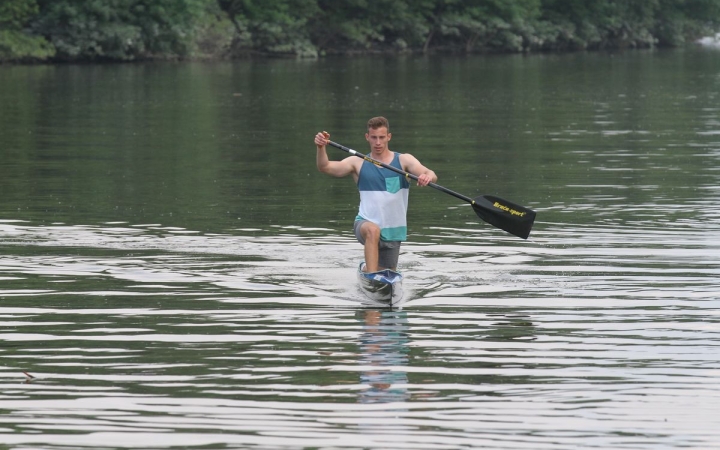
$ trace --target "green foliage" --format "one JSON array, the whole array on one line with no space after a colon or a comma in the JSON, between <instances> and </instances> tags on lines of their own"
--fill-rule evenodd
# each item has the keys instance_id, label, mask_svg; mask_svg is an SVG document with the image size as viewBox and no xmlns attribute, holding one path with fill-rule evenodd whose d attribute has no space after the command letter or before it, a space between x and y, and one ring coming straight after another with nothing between
<instances>
[{"instance_id":1,"label":"green foliage","mask_svg":"<svg viewBox=\"0 0 720 450\"><path fill-rule=\"evenodd\" d=\"M192 49L194 24L202 13L203 0L39 0L40 12L38 19L34 24L34 30L39 34L43 34L56 48L58 58L70 60L80 59L89 60L103 59L118 60L130 60L155 56L175 57L188 55Z\"/></svg>"},{"instance_id":2,"label":"green foliage","mask_svg":"<svg viewBox=\"0 0 720 450\"><path fill-rule=\"evenodd\" d=\"M329 0L321 0L317 2L322 13L313 21L313 42L323 50L340 51L366 51L376 47L397 49L402 50L415 43L418 31L422 33L424 25L417 20L409 3L401 1L387 0L349 0L341 2Z\"/></svg>"},{"instance_id":3,"label":"green foliage","mask_svg":"<svg viewBox=\"0 0 720 450\"><path fill-rule=\"evenodd\" d=\"M38 6L36 0L4 0L0 5L0 62L5 61L33 59L40 60L53 56L54 50L43 37L32 35L25 31L28 21L38 13Z\"/></svg>"},{"instance_id":4,"label":"green foliage","mask_svg":"<svg viewBox=\"0 0 720 450\"><path fill-rule=\"evenodd\" d=\"M0 62L7 61L44 60L54 56L55 52L53 47L42 37L34 36L29 35L21 31L7 30L0 30Z\"/></svg>"},{"instance_id":5,"label":"green foliage","mask_svg":"<svg viewBox=\"0 0 720 450\"><path fill-rule=\"evenodd\" d=\"M525 22L535 20L539 14L539 0L472 0L467 2L456 0L445 2L437 0L431 17L431 21L449 47L461 44L465 51L485 50L520 51L524 48L523 35Z\"/></svg>"},{"instance_id":6,"label":"green foliage","mask_svg":"<svg viewBox=\"0 0 720 450\"><path fill-rule=\"evenodd\" d=\"M310 41L308 24L310 19L319 12L316 0L219 0L220 8L226 12L236 27L237 35L232 47L235 53L262 52L280 54L315 55L315 48Z\"/></svg>"},{"instance_id":7,"label":"green foliage","mask_svg":"<svg viewBox=\"0 0 720 450\"><path fill-rule=\"evenodd\" d=\"M38 12L38 7L35 0L4 0L0 5L0 28L5 29L11 29L18 30L23 28L27 22L27 20Z\"/></svg>"},{"instance_id":8,"label":"green foliage","mask_svg":"<svg viewBox=\"0 0 720 450\"><path fill-rule=\"evenodd\" d=\"M540 47L551 49L649 47L657 45L673 46L697 39L705 35L715 35L720 25L720 3L715 0L648 0L641 2L630 2L614 0L608 0L589 2L582 0L543 0L543 19L545 29L556 32Z\"/></svg>"},{"instance_id":9,"label":"green foliage","mask_svg":"<svg viewBox=\"0 0 720 450\"><path fill-rule=\"evenodd\" d=\"M716 0L437 0L1 0L0 5L0 60L42 59L53 57L58 60L133 60L150 58L227 57L256 54L310 57L332 53L377 52L514 52L674 46L716 33L720 27L720 1Z\"/></svg>"},{"instance_id":10,"label":"green foliage","mask_svg":"<svg viewBox=\"0 0 720 450\"><path fill-rule=\"evenodd\" d=\"M192 54L197 57L204 58L222 58L231 56L235 34L235 29L234 25L228 16L220 8L218 2L212 0L206 2L195 26L195 34Z\"/></svg>"},{"instance_id":11,"label":"green foliage","mask_svg":"<svg viewBox=\"0 0 720 450\"><path fill-rule=\"evenodd\" d=\"M716 0L694 0L690 1L672 0L659 0L659 6L654 31L661 45L679 45L687 41L691 41L706 36L715 35L718 31L718 17L720 17L720 3Z\"/></svg>"}]
</instances>

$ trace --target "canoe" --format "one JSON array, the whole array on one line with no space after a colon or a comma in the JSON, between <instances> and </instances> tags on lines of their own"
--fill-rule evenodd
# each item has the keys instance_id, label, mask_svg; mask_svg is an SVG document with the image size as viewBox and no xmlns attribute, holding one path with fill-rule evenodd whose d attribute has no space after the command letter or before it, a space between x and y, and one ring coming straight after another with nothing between
<instances>
[{"instance_id":1,"label":"canoe","mask_svg":"<svg viewBox=\"0 0 720 450\"><path fill-rule=\"evenodd\" d=\"M400 304L403 296L403 291L402 287L403 275L396 271L389 269L369 273L362 270L365 264L361 262L358 268L357 274L360 287L363 292L367 297L375 302L381 303L386 306L396 306Z\"/></svg>"}]
</instances>

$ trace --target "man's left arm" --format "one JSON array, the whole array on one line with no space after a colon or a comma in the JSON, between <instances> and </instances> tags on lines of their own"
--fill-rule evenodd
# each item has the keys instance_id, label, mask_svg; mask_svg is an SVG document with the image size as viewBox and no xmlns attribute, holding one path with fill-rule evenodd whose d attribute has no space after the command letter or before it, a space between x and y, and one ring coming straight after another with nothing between
<instances>
[{"instance_id":1,"label":"man's left arm","mask_svg":"<svg viewBox=\"0 0 720 450\"><path fill-rule=\"evenodd\" d=\"M437 182L437 176L435 172L422 165L418 159L409 154L401 154L401 165L405 171L418 177L417 182L418 186L427 186L430 182L435 183Z\"/></svg>"}]
</instances>

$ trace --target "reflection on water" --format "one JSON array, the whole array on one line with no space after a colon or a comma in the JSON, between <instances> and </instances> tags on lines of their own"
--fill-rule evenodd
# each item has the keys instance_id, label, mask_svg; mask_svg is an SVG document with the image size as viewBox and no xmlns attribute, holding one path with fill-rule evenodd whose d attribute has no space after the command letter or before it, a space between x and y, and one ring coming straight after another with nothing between
<instances>
[{"instance_id":1,"label":"reflection on water","mask_svg":"<svg viewBox=\"0 0 720 450\"><path fill-rule=\"evenodd\" d=\"M408 363L408 346L407 313L403 311L393 311L368 309L358 311L357 315L363 322L363 331L360 339L361 363L369 368L361 374L361 382L368 387L359 394L359 403L376 403L401 402L408 399L407 385L408 381L407 374L404 370Z\"/></svg>"},{"instance_id":2,"label":"reflection on water","mask_svg":"<svg viewBox=\"0 0 720 450\"><path fill-rule=\"evenodd\" d=\"M37 448L128 448L139 442L148 447L309 448L467 448L570 448L585 444L603 448L635 448L639 438L648 448L678 446L703 448L720 438L712 424L718 412L717 349L720 338L720 252L711 227L694 220L636 230L623 227L546 224L523 245L482 227L427 229L426 242L416 241L403 246L402 262L410 297L399 312L368 308L355 285L355 262L363 252L352 237L296 227L263 235L189 233L156 225L46 226L8 220L0 223L0 409L0 443Z\"/></svg>"}]
</instances>

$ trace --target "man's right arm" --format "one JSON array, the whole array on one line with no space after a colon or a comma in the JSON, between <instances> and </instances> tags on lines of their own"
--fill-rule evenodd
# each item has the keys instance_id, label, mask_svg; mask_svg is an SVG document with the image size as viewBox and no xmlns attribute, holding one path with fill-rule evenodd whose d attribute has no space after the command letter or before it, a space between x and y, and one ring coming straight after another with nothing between
<instances>
[{"instance_id":1,"label":"man's right arm","mask_svg":"<svg viewBox=\"0 0 720 450\"><path fill-rule=\"evenodd\" d=\"M355 171L355 166L353 162L354 157L348 157L340 161L330 161L327 155L326 148L328 140L322 132L315 135L315 142L317 149L316 163L319 171L335 177L342 177L353 174Z\"/></svg>"}]
</instances>

